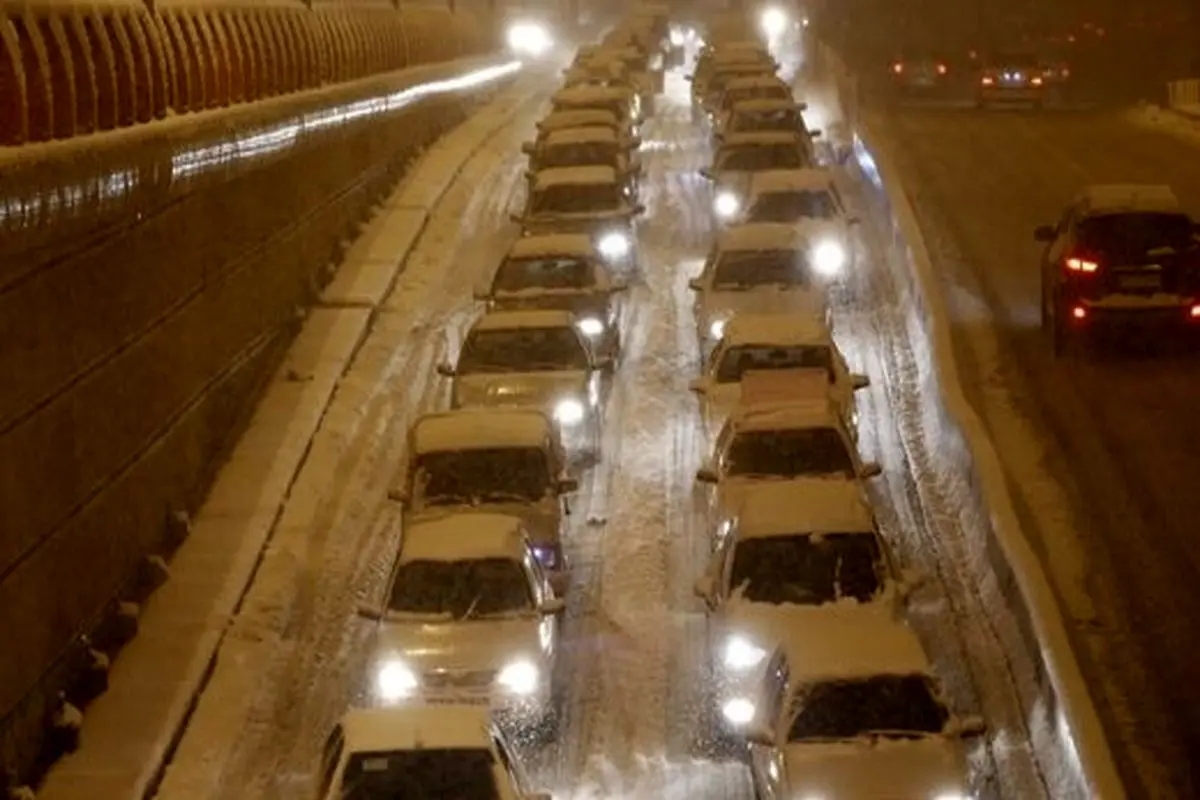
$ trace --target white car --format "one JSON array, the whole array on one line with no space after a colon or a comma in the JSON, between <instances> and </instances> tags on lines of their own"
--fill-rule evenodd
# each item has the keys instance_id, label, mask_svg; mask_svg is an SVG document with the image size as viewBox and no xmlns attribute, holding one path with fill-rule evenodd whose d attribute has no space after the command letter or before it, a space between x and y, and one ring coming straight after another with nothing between
<instances>
[{"instance_id":1,"label":"white car","mask_svg":"<svg viewBox=\"0 0 1200 800\"><path fill-rule=\"evenodd\" d=\"M777 75L751 75L732 79L725 84L724 89L713 110L713 121L716 132L723 130L731 112L737 103L751 100L795 102L791 87Z\"/></svg>"},{"instance_id":2,"label":"white car","mask_svg":"<svg viewBox=\"0 0 1200 800\"><path fill-rule=\"evenodd\" d=\"M709 497L710 518L718 518L729 509L741 507L744 495L751 487L763 483L809 478L861 482L881 474L879 464L863 462L837 404L826 398L806 398L790 402L771 402L739 407L728 418L716 439L710 461L697 472L697 481L712 488Z\"/></svg>"},{"instance_id":3,"label":"white car","mask_svg":"<svg viewBox=\"0 0 1200 800\"><path fill-rule=\"evenodd\" d=\"M601 109L614 113L622 123L637 127L642 117L640 96L634 89L626 87L610 87L583 86L561 89L553 94L550 101L552 112L586 109Z\"/></svg>"},{"instance_id":4,"label":"white car","mask_svg":"<svg viewBox=\"0 0 1200 800\"><path fill-rule=\"evenodd\" d=\"M823 317L819 315L746 313L734 315L724 328L723 333L706 362L702 377L692 383L690 388L699 395L706 428L713 436L734 408L741 402L743 376L750 372L810 370L817 373L841 408L852 432L857 426L855 392L870 385L867 376L850 372Z\"/></svg>"},{"instance_id":5,"label":"white car","mask_svg":"<svg viewBox=\"0 0 1200 800\"><path fill-rule=\"evenodd\" d=\"M631 148L635 149L640 146L641 140L635 136L629 123L623 120L611 111L597 108L583 108L550 113L540 121L536 125L539 140L556 131L584 127L608 127L615 131L622 140Z\"/></svg>"},{"instance_id":6,"label":"white car","mask_svg":"<svg viewBox=\"0 0 1200 800\"><path fill-rule=\"evenodd\" d=\"M352 709L343 716L326 739L318 772L317 800L390 800L397 797L485 797L500 800L552 800L551 793L532 790L529 777L504 733L492 722L486 707L442 704L380 709Z\"/></svg>"},{"instance_id":7,"label":"white car","mask_svg":"<svg viewBox=\"0 0 1200 800\"><path fill-rule=\"evenodd\" d=\"M537 560L521 519L509 515L460 514L407 526L381 606L360 609L361 615L377 622L373 647L374 698L383 705L414 701L469 702L490 706L503 718L524 729L551 730L558 719L560 692L555 680L559 641L558 615L564 608Z\"/></svg>"},{"instance_id":8,"label":"white car","mask_svg":"<svg viewBox=\"0 0 1200 800\"><path fill-rule=\"evenodd\" d=\"M852 624L841 624L837 614L823 615L828 629L821 635L811 628L789 638L767 663L760 690L751 699L726 705L735 718L744 721L752 779L757 797L775 800L825 797L852 800L877 800L881 798L928 798L932 800L967 800L975 795L965 738L984 733L984 722L976 717L957 717L949 710L928 658L913 631L884 615L865 615L852 608L846 612L861 617Z\"/></svg>"},{"instance_id":9,"label":"white car","mask_svg":"<svg viewBox=\"0 0 1200 800\"><path fill-rule=\"evenodd\" d=\"M603 249L584 234L549 234L518 238L499 265L487 290L476 294L476 299L487 301L489 310L559 309L573 311L579 331L593 343L600 357L619 358L623 305L621 298L628 284L614 280L606 262L598 251Z\"/></svg>"},{"instance_id":10,"label":"white car","mask_svg":"<svg viewBox=\"0 0 1200 800\"><path fill-rule=\"evenodd\" d=\"M772 170L755 174L751 180L742 221L749 223L770 223L799 225L819 238L814 251L814 262L821 271L828 274L841 274L844 270L853 269L856 262L856 250L851 228L859 223L859 218L850 214L831 171L819 168L794 170Z\"/></svg>"},{"instance_id":11,"label":"white car","mask_svg":"<svg viewBox=\"0 0 1200 800\"><path fill-rule=\"evenodd\" d=\"M788 99L754 99L735 102L717 133L718 138L731 135L758 132L772 132L795 133L802 136L811 136L818 132L810 132L802 114L807 105Z\"/></svg>"},{"instance_id":12,"label":"white car","mask_svg":"<svg viewBox=\"0 0 1200 800\"><path fill-rule=\"evenodd\" d=\"M451 408L481 408L528 407L542 409L557 424L563 444L570 452L593 453L598 446L603 390L602 372L611 367L611 360L598 356L581 327L584 321L566 309L494 311L482 315L467 332L455 365L439 364L438 373L452 379Z\"/></svg>"},{"instance_id":13,"label":"white car","mask_svg":"<svg viewBox=\"0 0 1200 800\"><path fill-rule=\"evenodd\" d=\"M407 459L400 485L388 495L402 505L405 528L417 522L470 512L512 515L522 519L533 541L535 554L558 591L564 591L569 578L563 538L568 516L567 496L578 490L578 480L567 474L567 458L555 425L542 411L528 408L454 410L424 414L408 430Z\"/></svg>"},{"instance_id":14,"label":"white car","mask_svg":"<svg viewBox=\"0 0 1200 800\"><path fill-rule=\"evenodd\" d=\"M689 286L696 294L695 313L699 337L705 353L722 337L726 324L737 313L787 313L831 319L827 296L820 277L813 268L810 240L795 226L772 224L736 225L720 232L698 278L691 279Z\"/></svg>"},{"instance_id":15,"label":"white car","mask_svg":"<svg viewBox=\"0 0 1200 800\"><path fill-rule=\"evenodd\" d=\"M523 152L530 158L530 171L526 175L531 178L541 171L558 168L596 165L612 167L637 189L642 170L641 160L612 128L599 126L566 129L553 132L537 142L526 142L523 146Z\"/></svg>"},{"instance_id":16,"label":"white car","mask_svg":"<svg viewBox=\"0 0 1200 800\"><path fill-rule=\"evenodd\" d=\"M713 211L716 223L725 223L737 218L744 209L751 182L755 173L771 170L786 170L806 168L813 165L811 150L807 141L798 133L782 131L766 131L731 134L722 138L710 169L702 170L701 174L712 183Z\"/></svg>"}]
</instances>

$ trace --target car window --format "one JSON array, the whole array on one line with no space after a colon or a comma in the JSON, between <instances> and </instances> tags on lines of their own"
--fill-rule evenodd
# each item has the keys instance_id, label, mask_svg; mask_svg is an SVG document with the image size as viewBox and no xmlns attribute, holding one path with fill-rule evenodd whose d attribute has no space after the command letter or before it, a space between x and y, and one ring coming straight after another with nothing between
<instances>
[{"instance_id":1,"label":"car window","mask_svg":"<svg viewBox=\"0 0 1200 800\"><path fill-rule=\"evenodd\" d=\"M835 219L839 212L838 203L828 190L797 191L771 192L762 194L756 199L748 212L748 222L761 222L790 223L803 219Z\"/></svg>"},{"instance_id":2,"label":"car window","mask_svg":"<svg viewBox=\"0 0 1200 800\"><path fill-rule=\"evenodd\" d=\"M716 372L717 383L733 383L740 382L745 371L763 371L805 368L824 369L832 385L836 378L831 347L827 345L803 345L783 347L766 345L742 345L726 348Z\"/></svg>"},{"instance_id":3,"label":"car window","mask_svg":"<svg viewBox=\"0 0 1200 800\"><path fill-rule=\"evenodd\" d=\"M723 98L723 107L727 109L732 107L734 103L756 99L791 99L791 94L787 87L782 85L765 85L763 86L739 87L727 90Z\"/></svg>"},{"instance_id":4,"label":"car window","mask_svg":"<svg viewBox=\"0 0 1200 800\"><path fill-rule=\"evenodd\" d=\"M764 714L765 720L769 722L773 728L783 716L785 708L788 689L790 681L790 667L783 651L779 650L774 653L768 665L764 675L764 683L766 700Z\"/></svg>"},{"instance_id":5,"label":"car window","mask_svg":"<svg viewBox=\"0 0 1200 800\"><path fill-rule=\"evenodd\" d=\"M798 252L790 250L761 250L757 251L732 251L721 254L713 272L712 288L719 290L746 289L762 286L806 287L811 284L810 273L805 260Z\"/></svg>"},{"instance_id":6,"label":"car window","mask_svg":"<svg viewBox=\"0 0 1200 800\"><path fill-rule=\"evenodd\" d=\"M423 453L416 457L414 475L414 506L456 505L483 502L536 502L547 495L551 488L551 471L543 451L534 447L486 448Z\"/></svg>"},{"instance_id":7,"label":"car window","mask_svg":"<svg viewBox=\"0 0 1200 800\"><path fill-rule=\"evenodd\" d=\"M472 330L464 343L458 360L457 369L460 374L580 370L587 370L590 364L587 349L573 327L551 327Z\"/></svg>"},{"instance_id":8,"label":"car window","mask_svg":"<svg viewBox=\"0 0 1200 800\"><path fill-rule=\"evenodd\" d=\"M777 131L792 131L800 129L801 121L799 113L791 109L782 109L769 111L758 110L737 112L731 123L730 130L734 132Z\"/></svg>"},{"instance_id":9,"label":"car window","mask_svg":"<svg viewBox=\"0 0 1200 800\"><path fill-rule=\"evenodd\" d=\"M394 800L398 798L417 800L432 800L446 798L469 798L473 800L501 800L501 793L496 783L494 771L495 760L490 750L483 748L424 748L419 750L385 751L355 753L350 758L343 776L340 796L342 800Z\"/></svg>"},{"instance_id":10,"label":"car window","mask_svg":"<svg viewBox=\"0 0 1200 800\"><path fill-rule=\"evenodd\" d=\"M498 268L493 281L493 289L497 291L519 291L531 289L590 289L596 285L596 276L593 264L588 259L560 256L528 258L506 258Z\"/></svg>"},{"instance_id":11,"label":"car window","mask_svg":"<svg viewBox=\"0 0 1200 800\"><path fill-rule=\"evenodd\" d=\"M1125 213L1089 217L1080 222L1077 231L1078 244L1084 249L1111 258L1137 258L1160 251L1171 252L1194 249L1196 245L1190 218L1181 214L1149 213Z\"/></svg>"},{"instance_id":12,"label":"car window","mask_svg":"<svg viewBox=\"0 0 1200 800\"><path fill-rule=\"evenodd\" d=\"M533 213L551 214L558 213L586 213L609 212L621 208L623 204L622 190L616 183L601 183L599 184L570 184L558 185L536 189L533 193L531 202Z\"/></svg>"},{"instance_id":13,"label":"car window","mask_svg":"<svg viewBox=\"0 0 1200 800\"><path fill-rule=\"evenodd\" d=\"M941 732L948 720L948 713L936 696L929 680L923 676L880 676L867 679L823 682L806 687L797 694L793 708L795 714L788 732L788 742L797 742L855 738L865 735L878 735L885 738L917 738Z\"/></svg>"},{"instance_id":14,"label":"car window","mask_svg":"<svg viewBox=\"0 0 1200 800\"><path fill-rule=\"evenodd\" d=\"M851 478L856 477L854 464L845 442L835 429L823 427L794 429L739 431L730 442L725 463L726 474L730 476L758 476L770 478L795 478L807 476L837 476Z\"/></svg>"},{"instance_id":15,"label":"car window","mask_svg":"<svg viewBox=\"0 0 1200 800\"><path fill-rule=\"evenodd\" d=\"M722 151L717 163L717 171L761 171L777 169L796 169L806 166L798 146L794 144L780 144L766 145L757 144L734 146Z\"/></svg>"},{"instance_id":16,"label":"car window","mask_svg":"<svg viewBox=\"0 0 1200 800\"><path fill-rule=\"evenodd\" d=\"M534 608L532 589L527 575L519 562L506 558L483 558L448 561L415 560L400 563L395 573L387 610L411 614L446 615L455 620L475 619L528 612Z\"/></svg>"},{"instance_id":17,"label":"car window","mask_svg":"<svg viewBox=\"0 0 1200 800\"><path fill-rule=\"evenodd\" d=\"M870 603L882 592L884 571L883 556L874 533L828 533L815 535L799 534L792 536L742 539L735 544L730 580L731 589L750 602L774 604L819 605L845 600Z\"/></svg>"}]
</instances>

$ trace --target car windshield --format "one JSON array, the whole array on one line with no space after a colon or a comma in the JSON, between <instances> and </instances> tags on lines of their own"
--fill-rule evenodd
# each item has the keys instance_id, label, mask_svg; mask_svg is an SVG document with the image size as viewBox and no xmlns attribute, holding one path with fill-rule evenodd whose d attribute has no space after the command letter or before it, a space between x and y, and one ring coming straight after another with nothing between
<instances>
[{"instance_id":1,"label":"car windshield","mask_svg":"<svg viewBox=\"0 0 1200 800\"><path fill-rule=\"evenodd\" d=\"M722 384L739 383L744 373L750 371L787 370L809 368L825 370L831 384L836 378L832 348L828 345L800 345L787 347L764 345L742 345L728 348L719 362L716 373L716 381Z\"/></svg>"},{"instance_id":2,"label":"car windshield","mask_svg":"<svg viewBox=\"0 0 1200 800\"><path fill-rule=\"evenodd\" d=\"M396 572L388 604L388 610L416 614L447 614L457 620L498 615L532 610L533 602L528 577L517 561L506 558L482 558L456 561L415 560L400 564Z\"/></svg>"},{"instance_id":3,"label":"car windshield","mask_svg":"<svg viewBox=\"0 0 1200 800\"><path fill-rule=\"evenodd\" d=\"M414 506L454 505L516 502L521 503L538 502L550 492L551 482L550 469L543 451L535 447L514 447L510 448L472 449L423 453L417 458L414 479Z\"/></svg>"},{"instance_id":4,"label":"car windshield","mask_svg":"<svg viewBox=\"0 0 1200 800\"><path fill-rule=\"evenodd\" d=\"M729 586L751 602L777 604L817 605L848 599L864 603L874 600L882 590L882 555L875 533L854 533L798 534L793 536L743 539L735 545Z\"/></svg>"},{"instance_id":5,"label":"car windshield","mask_svg":"<svg viewBox=\"0 0 1200 800\"><path fill-rule=\"evenodd\" d=\"M714 70L708 89L715 93L723 92L726 84L735 79L760 75L769 76L773 73L773 68L768 62L757 59L746 58L746 60L722 65L721 69Z\"/></svg>"},{"instance_id":6,"label":"car windshield","mask_svg":"<svg viewBox=\"0 0 1200 800\"><path fill-rule=\"evenodd\" d=\"M1157 252L1181 251L1196 248L1196 244L1190 219L1182 213L1134 213L1108 214L1085 219L1079 225L1079 244L1085 249L1102 255L1107 259L1135 259Z\"/></svg>"},{"instance_id":7,"label":"car windshield","mask_svg":"<svg viewBox=\"0 0 1200 800\"><path fill-rule=\"evenodd\" d=\"M826 190L798 191L772 192L763 194L757 198L748 213L748 221L757 222L790 223L802 219L834 219L838 213L838 207L830 192Z\"/></svg>"},{"instance_id":8,"label":"car windshield","mask_svg":"<svg viewBox=\"0 0 1200 800\"><path fill-rule=\"evenodd\" d=\"M341 800L496 800L501 797L495 778L494 760L490 750L483 748L469 748L451 749L424 748L413 750L364 752L351 754L344 770L340 792Z\"/></svg>"},{"instance_id":9,"label":"car windshield","mask_svg":"<svg viewBox=\"0 0 1200 800\"><path fill-rule=\"evenodd\" d=\"M569 327L530 327L506 329L473 330L466 339L459 357L457 368L458 374L586 370L589 366L588 354L574 329Z\"/></svg>"},{"instance_id":10,"label":"car windshield","mask_svg":"<svg viewBox=\"0 0 1200 800\"><path fill-rule=\"evenodd\" d=\"M550 131L581 127L603 127L615 129L618 127L618 120L608 112L600 110L571 110L554 113L548 116L541 126L543 131Z\"/></svg>"},{"instance_id":11,"label":"car windshield","mask_svg":"<svg viewBox=\"0 0 1200 800\"><path fill-rule=\"evenodd\" d=\"M735 251L722 254L716 264L713 275L713 288L718 290L747 289L763 286L807 287L810 283L809 272L804 261L795 250L763 250L759 251Z\"/></svg>"},{"instance_id":12,"label":"car windshield","mask_svg":"<svg viewBox=\"0 0 1200 800\"><path fill-rule=\"evenodd\" d=\"M543 169L568 167L583 165L601 165L616 168L619 160L619 150L614 142L586 142L548 145L538 157L538 166Z\"/></svg>"},{"instance_id":13,"label":"car windshield","mask_svg":"<svg viewBox=\"0 0 1200 800\"><path fill-rule=\"evenodd\" d=\"M835 428L825 427L744 431L734 437L725 456L726 475L734 476L788 479L809 476L834 476L850 478L856 477L854 463L843 439Z\"/></svg>"},{"instance_id":14,"label":"car windshield","mask_svg":"<svg viewBox=\"0 0 1200 800\"><path fill-rule=\"evenodd\" d=\"M806 166L798 145L793 143L779 144L759 144L734 146L722 152L717 163L717 171L743 171L750 172L780 169L798 169Z\"/></svg>"},{"instance_id":15,"label":"car windshield","mask_svg":"<svg viewBox=\"0 0 1200 800\"><path fill-rule=\"evenodd\" d=\"M628 103L620 99L615 98L610 100L572 101L555 101L553 111L566 111L592 109L610 112L620 120L628 119L629 110Z\"/></svg>"},{"instance_id":16,"label":"car windshield","mask_svg":"<svg viewBox=\"0 0 1200 800\"><path fill-rule=\"evenodd\" d=\"M780 85L760 85L762 86L739 87L727 90L723 97L723 108L730 109L735 103L755 99L790 99L791 95L786 86Z\"/></svg>"},{"instance_id":17,"label":"car windshield","mask_svg":"<svg viewBox=\"0 0 1200 800\"><path fill-rule=\"evenodd\" d=\"M620 188L616 183L601 183L597 184L562 184L537 189L533 194L532 203L532 212L543 214L598 213L620 210L623 206Z\"/></svg>"},{"instance_id":18,"label":"car windshield","mask_svg":"<svg viewBox=\"0 0 1200 800\"><path fill-rule=\"evenodd\" d=\"M878 735L890 738L918 738L941 732L948 721L947 711L935 695L929 680L924 675L906 676L879 676L858 680L824 682L810 686L796 697L795 707L799 707L788 732L788 742L837 739L842 740L867 735Z\"/></svg>"},{"instance_id":19,"label":"car windshield","mask_svg":"<svg viewBox=\"0 0 1200 800\"><path fill-rule=\"evenodd\" d=\"M596 277L592 263L586 259L561 256L549 256L532 258L506 258L498 269L493 281L493 290L512 292L534 289L590 289L596 285Z\"/></svg>"},{"instance_id":20,"label":"car windshield","mask_svg":"<svg viewBox=\"0 0 1200 800\"><path fill-rule=\"evenodd\" d=\"M799 113L792 109L781 109L769 111L761 110L737 112L731 122L730 132L781 131L796 131L801 129L801 121Z\"/></svg>"}]
</instances>

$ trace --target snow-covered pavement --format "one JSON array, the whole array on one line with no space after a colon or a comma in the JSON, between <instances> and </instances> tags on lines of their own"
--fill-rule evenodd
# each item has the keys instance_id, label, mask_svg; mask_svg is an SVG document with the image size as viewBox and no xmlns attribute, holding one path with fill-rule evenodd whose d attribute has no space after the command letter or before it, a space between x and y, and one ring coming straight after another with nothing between
<instances>
[{"instance_id":1,"label":"snow-covered pavement","mask_svg":"<svg viewBox=\"0 0 1200 800\"><path fill-rule=\"evenodd\" d=\"M1200 797L1200 690L1192 674L1197 654L1195 620L1200 614L1200 563L1194 541L1200 502L1194 483L1200 464L1200 426L1193 408L1200 390L1200 363L1191 355L1168 351L1101 354L1056 360L1038 326L1040 245L1031 238L1034 226L1056 222L1070 196L1086 183L1170 183L1193 214L1200 210L1200 139L1114 113L1043 114L912 110L881 116L872 127L888 139L950 301L957 356L970 400L984 417L1007 469L1010 491L1068 612L1075 644L1132 797Z\"/></svg>"}]
</instances>

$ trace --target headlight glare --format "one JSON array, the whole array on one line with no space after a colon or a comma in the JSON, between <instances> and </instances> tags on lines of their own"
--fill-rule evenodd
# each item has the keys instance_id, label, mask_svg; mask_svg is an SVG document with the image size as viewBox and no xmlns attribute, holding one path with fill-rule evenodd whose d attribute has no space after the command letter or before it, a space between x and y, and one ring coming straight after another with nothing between
<instances>
[{"instance_id":1,"label":"headlight glare","mask_svg":"<svg viewBox=\"0 0 1200 800\"><path fill-rule=\"evenodd\" d=\"M725 320L714 320L709 327L709 334L712 339L720 339L723 335L726 324Z\"/></svg>"},{"instance_id":2,"label":"headlight glare","mask_svg":"<svg viewBox=\"0 0 1200 800\"><path fill-rule=\"evenodd\" d=\"M509 27L507 37L509 46L514 53L535 57L539 57L546 53L552 47L552 40L548 30L542 25L535 23L516 23Z\"/></svg>"},{"instance_id":3,"label":"headlight glare","mask_svg":"<svg viewBox=\"0 0 1200 800\"><path fill-rule=\"evenodd\" d=\"M744 698L733 698L722 705L722 713L729 722L736 726L744 726L751 722L754 718L756 709L754 703Z\"/></svg>"},{"instance_id":4,"label":"headlight glare","mask_svg":"<svg viewBox=\"0 0 1200 800\"><path fill-rule=\"evenodd\" d=\"M376 691L381 699L388 702L393 702L404 698L410 695L418 688L419 682L414 672L404 664L398 661L388 661L381 665L376 675Z\"/></svg>"},{"instance_id":5,"label":"headlight glare","mask_svg":"<svg viewBox=\"0 0 1200 800\"><path fill-rule=\"evenodd\" d=\"M531 694L537 689L540 678L540 672L536 665L528 661L517 661L506 666L497 676L497 682L506 689L516 694L525 695Z\"/></svg>"},{"instance_id":6,"label":"headlight glare","mask_svg":"<svg viewBox=\"0 0 1200 800\"><path fill-rule=\"evenodd\" d=\"M600 335L605 331L605 326L603 322L597 318L593 317L587 317L578 320L577 326L582 334L591 337L595 337Z\"/></svg>"},{"instance_id":7,"label":"headlight glare","mask_svg":"<svg viewBox=\"0 0 1200 800\"><path fill-rule=\"evenodd\" d=\"M575 399L566 399L558 402L554 410L554 418L560 425L574 425L579 423L583 420L585 412L583 404L579 401Z\"/></svg>"},{"instance_id":8,"label":"headlight glare","mask_svg":"<svg viewBox=\"0 0 1200 800\"><path fill-rule=\"evenodd\" d=\"M846 264L846 249L838 242L830 240L819 243L814 249L812 255L813 266L823 276L831 277L839 274Z\"/></svg>"},{"instance_id":9,"label":"headlight glare","mask_svg":"<svg viewBox=\"0 0 1200 800\"><path fill-rule=\"evenodd\" d=\"M629 238L625 233L619 232L610 232L601 238L598 245L601 255L607 259L620 259L628 256L631 250L631 243Z\"/></svg>"},{"instance_id":10,"label":"headlight glare","mask_svg":"<svg viewBox=\"0 0 1200 800\"><path fill-rule=\"evenodd\" d=\"M733 636L726 643L724 658L725 666L734 670L748 670L754 668L764 660L767 654L765 650L757 646L740 636Z\"/></svg>"},{"instance_id":11,"label":"headlight glare","mask_svg":"<svg viewBox=\"0 0 1200 800\"><path fill-rule=\"evenodd\" d=\"M760 17L760 23L764 32L768 37L775 38L781 36L786 32L788 25L788 16L782 9L773 7L764 10Z\"/></svg>"},{"instance_id":12,"label":"headlight glare","mask_svg":"<svg viewBox=\"0 0 1200 800\"><path fill-rule=\"evenodd\" d=\"M717 195L714 202L714 208L718 216L725 219L731 218L739 212L740 208L740 202L737 196L731 192L725 191Z\"/></svg>"}]
</instances>

